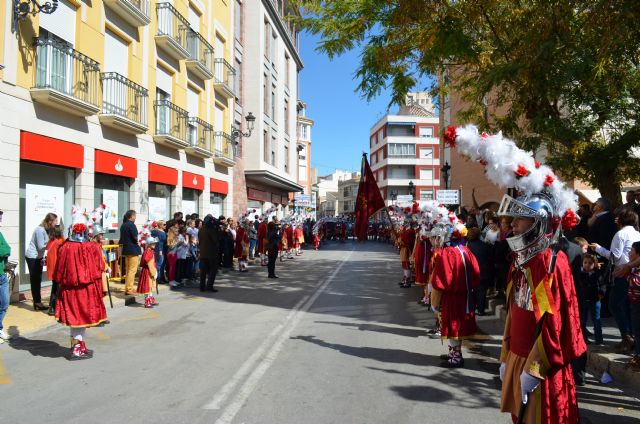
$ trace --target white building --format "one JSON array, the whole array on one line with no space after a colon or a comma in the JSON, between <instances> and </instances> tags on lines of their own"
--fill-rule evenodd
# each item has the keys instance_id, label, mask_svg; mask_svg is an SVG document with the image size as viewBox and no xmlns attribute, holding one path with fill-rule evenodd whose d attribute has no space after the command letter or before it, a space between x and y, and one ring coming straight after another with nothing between
<instances>
[{"instance_id":1,"label":"white building","mask_svg":"<svg viewBox=\"0 0 640 424\"><path fill-rule=\"evenodd\" d=\"M257 117L252 135L242 141L242 163L246 185L247 206L263 209L276 205L282 210L288 206L292 193L301 192L304 188L298 184L298 157L296 149L298 82L298 72L304 67L298 50L298 35L292 23L282 17L297 13L295 8L286 0L243 1L240 7L242 19L240 23L244 28L251 28L251 33L245 31L242 46L236 45L236 60L241 57L241 79L242 93L241 106L236 109L236 127L240 124L243 115L251 112Z\"/></svg>"},{"instance_id":2,"label":"white building","mask_svg":"<svg viewBox=\"0 0 640 424\"><path fill-rule=\"evenodd\" d=\"M415 200L430 200L435 198L436 192L440 185L440 147L438 135L438 119L435 115L431 101L426 99L427 93L409 93L407 97L407 105L402 106L397 114L388 114L381 118L370 130L370 164L375 177L384 199L390 204L399 196L410 195L411 185Z\"/></svg>"},{"instance_id":3,"label":"white building","mask_svg":"<svg viewBox=\"0 0 640 424\"><path fill-rule=\"evenodd\" d=\"M329 216L335 216L337 211L337 196L339 189L339 182L347 180L352 177L352 172L341 170L335 170L334 172L325 176L318 177L317 183L313 185L313 191L317 193L318 217Z\"/></svg>"}]
</instances>

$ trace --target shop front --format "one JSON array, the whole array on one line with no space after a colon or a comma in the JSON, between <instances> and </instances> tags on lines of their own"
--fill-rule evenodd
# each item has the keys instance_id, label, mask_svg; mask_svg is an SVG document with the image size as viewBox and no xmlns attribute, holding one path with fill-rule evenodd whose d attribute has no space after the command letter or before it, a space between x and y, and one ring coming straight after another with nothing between
<instances>
[{"instance_id":1,"label":"shop front","mask_svg":"<svg viewBox=\"0 0 640 424\"><path fill-rule=\"evenodd\" d=\"M195 213L200 215L200 199L204 189L204 178L203 176L183 171L182 174L182 211L185 216Z\"/></svg>"},{"instance_id":2,"label":"shop front","mask_svg":"<svg viewBox=\"0 0 640 424\"><path fill-rule=\"evenodd\" d=\"M220 180L214 178L210 178L210 208L209 212L213 216L217 218L222 215L226 215L226 211L224 206L229 189L228 182Z\"/></svg>"},{"instance_id":3,"label":"shop front","mask_svg":"<svg viewBox=\"0 0 640 424\"><path fill-rule=\"evenodd\" d=\"M288 213L289 193L299 192L304 188L295 183L269 171L263 170L257 170L255 171L245 171L245 176L247 184L247 189L248 207L257 209L263 212L274 206L277 207L277 216L282 217Z\"/></svg>"},{"instance_id":4,"label":"shop front","mask_svg":"<svg viewBox=\"0 0 640 424\"><path fill-rule=\"evenodd\" d=\"M149 196L148 200L149 210L149 219L154 221L161 220L168 221L172 216L172 200L175 189L178 183L178 172L176 169L151 163L148 164L148 174L149 186L148 190Z\"/></svg>"},{"instance_id":5,"label":"shop front","mask_svg":"<svg viewBox=\"0 0 640 424\"><path fill-rule=\"evenodd\" d=\"M137 161L132 158L100 150L95 150L94 197L96 206L100 204L104 205L102 225L105 230L105 239L116 241L120 239L120 226L124 215L130 208L130 195L131 185L137 176Z\"/></svg>"},{"instance_id":6,"label":"shop front","mask_svg":"<svg viewBox=\"0 0 640 424\"><path fill-rule=\"evenodd\" d=\"M82 145L76 144L29 132L22 131L20 137L19 202L19 251L20 265L19 269L20 277L19 291L29 290L28 270L24 257L24 253L34 230L40 224L47 213L55 213L59 218L59 224L67 228L71 221L71 208L75 199L74 191L76 172L84 167L84 149ZM43 280L47 279L46 266L43 275Z\"/></svg>"}]
</instances>

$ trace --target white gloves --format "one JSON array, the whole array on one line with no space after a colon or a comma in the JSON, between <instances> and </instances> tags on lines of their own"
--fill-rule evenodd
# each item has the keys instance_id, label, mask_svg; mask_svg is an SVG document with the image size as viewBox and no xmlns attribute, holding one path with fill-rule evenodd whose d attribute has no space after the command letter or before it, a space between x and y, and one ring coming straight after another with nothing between
<instances>
[{"instance_id":1,"label":"white gloves","mask_svg":"<svg viewBox=\"0 0 640 424\"><path fill-rule=\"evenodd\" d=\"M506 368L506 364L505 363L501 363L499 368L499 372L500 380L503 381L504 381L504 376Z\"/></svg>"},{"instance_id":2,"label":"white gloves","mask_svg":"<svg viewBox=\"0 0 640 424\"><path fill-rule=\"evenodd\" d=\"M523 371L520 377L521 389L522 399L522 403L528 403L528 394L534 391L540 384L541 380L528 374L527 372Z\"/></svg>"}]
</instances>

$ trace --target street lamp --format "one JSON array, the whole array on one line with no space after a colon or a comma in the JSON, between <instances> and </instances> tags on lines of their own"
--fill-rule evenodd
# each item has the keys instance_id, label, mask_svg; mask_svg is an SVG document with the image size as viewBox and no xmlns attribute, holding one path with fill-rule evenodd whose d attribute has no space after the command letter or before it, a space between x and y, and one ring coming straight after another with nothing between
<instances>
[{"instance_id":1,"label":"street lamp","mask_svg":"<svg viewBox=\"0 0 640 424\"><path fill-rule=\"evenodd\" d=\"M237 146L238 142L238 138L241 136L246 137L250 137L254 128L255 121L256 119L254 115L250 111L245 118L247 125L247 133L242 132L240 128L232 128L231 133L232 140Z\"/></svg>"},{"instance_id":2,"label":"street lamp","mask_svg":"<svg viewBox=\"0 0 640 424\"><path fill-rule=\"evenodd\" d=\"M414 181L410 181L408 186L409 188L409 193L414 199L415 191L415 186L413 182Z\"/></svg>"},{"instance_id":3,"label":"street lamp","mask_svg":"<svg viewBox=\"0 0 640 424\"><path fill-rule=\"evenodd\" d=\"M25 19L30 14L35 17L39 13L51 14L57 9L59 0L44 1L42 4L37 0L13 0L14 6L14 22Z\"/></svg>"},{"instance_id":4,"label":"street lamp","mask_svg":"<svg viewBox=\"0 0 640 424\"><path fill-rule=\"evenodd\" d=\"M397 199L398 194L397 191L393 190L391 190L389 194L391 201L392 199L392 204L395 205L395 202Z\"/></svg>"},{"instance_id":5,"label":"street lamp","mask_svg":"<svg viewBox=\"0 0 640 424\"><path fill-rule=\"evenodd\" d=\"M451 166L447 163L449 162L445 162L445 165L440 169L442 173L445 184L445 189L449 189L449 173L451 169Z\"/></svg>"}]
</instances>

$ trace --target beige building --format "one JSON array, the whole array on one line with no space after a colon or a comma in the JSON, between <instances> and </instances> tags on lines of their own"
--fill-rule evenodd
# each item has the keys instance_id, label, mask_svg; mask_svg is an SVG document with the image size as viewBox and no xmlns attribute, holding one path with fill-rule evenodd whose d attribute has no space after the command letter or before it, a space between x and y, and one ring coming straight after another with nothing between
<instances>
[{"instance_id":1,"label":"beige building","mask_svg":"<svg viewBox=\"0 0 640 424\"><path fill-rule=\"evenodd\" d=\"M349 215L353 215L355 211L358 189L360 181L360 172L355 172L350 175L350 177L338 182L337 203L336 212L338 216Z\"/></svg>"},{"instance_id":2,"label":"beige building","mask_svg":"<svg viewBox=\"0 0 640 424\"><path fill-rule=\"evenodd\" d=\"M298 100L297 133L298 172L298 184L304 188L304 194L311 194L312 179L311 172L311 131L314 124L314 121L306 116L306 103Z\"/></svg>"}]
</instances>

